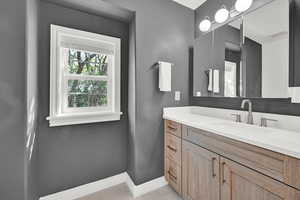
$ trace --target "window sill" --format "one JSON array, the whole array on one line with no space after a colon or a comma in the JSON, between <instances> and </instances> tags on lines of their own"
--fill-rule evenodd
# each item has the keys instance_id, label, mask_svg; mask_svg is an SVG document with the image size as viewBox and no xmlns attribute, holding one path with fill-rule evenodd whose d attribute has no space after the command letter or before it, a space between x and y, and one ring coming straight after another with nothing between
<instances>
[{"instance_id":1,"label":"window sill","mask_svg":"<svg viewBox=\"0 0 300 200\"><path fill-rule=\"evenodd\" d=\"M120 112L117 112L113 113L97 113L81 114L73 115L75 114L70 115L68 114L60 115L49 117L47 117L47 120L49 120L49 126L52 127L63 126L80 124L84 124L101 122L118 121L120 120L122 113Z\"/></svg>"}]
</instances>

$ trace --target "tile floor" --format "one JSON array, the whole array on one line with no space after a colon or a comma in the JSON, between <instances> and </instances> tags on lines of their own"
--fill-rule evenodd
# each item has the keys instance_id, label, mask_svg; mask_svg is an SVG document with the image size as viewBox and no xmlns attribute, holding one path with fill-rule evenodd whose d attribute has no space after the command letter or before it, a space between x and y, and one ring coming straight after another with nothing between
<instances>
[{"instance_id":1,"label":"tile floor","mask_svg":"<svg viewBox=\"0 0 300 200\"><path fill-rule=\"evenodd\" d=\"M166 186L155 191L146 194L135 199L132 196L126 184L120 184L122 185L115 186L113 187L85 197L76 200L183 200L168 186Z\"/></svg>"}]
</instances>

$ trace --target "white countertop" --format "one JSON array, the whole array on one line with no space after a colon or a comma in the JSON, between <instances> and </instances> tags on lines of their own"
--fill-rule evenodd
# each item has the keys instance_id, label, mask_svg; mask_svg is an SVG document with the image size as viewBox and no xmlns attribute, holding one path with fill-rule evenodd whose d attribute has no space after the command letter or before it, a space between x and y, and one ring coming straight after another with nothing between
<instances>
[{"instance_id":1,"label":"white countertop","mask_svg":"<svg viewBox=\"0 0 300 200\"><path fill-rule=\"evenodd\" d=\"M200 114L195 114L191 112L187 109L179 108L164 108L163 118L166 119L171 120L185 125L207 131L232 139L243 142L253 145L276 152L291 156L300 159L300 133L298 132L291 131L273 128L269 128L261 127L254 125L250 125L242 123L237 123L229 120L212 117L208 117Z\"/></svg>"}]
</instances>

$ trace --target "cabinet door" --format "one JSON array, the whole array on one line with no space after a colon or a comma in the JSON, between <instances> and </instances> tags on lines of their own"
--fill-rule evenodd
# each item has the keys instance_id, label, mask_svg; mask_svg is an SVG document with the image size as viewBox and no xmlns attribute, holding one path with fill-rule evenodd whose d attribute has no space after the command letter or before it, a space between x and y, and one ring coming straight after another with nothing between
<instances>
[{"instance_id":1,"label":"cabinet door","mask_svg":"<svg viewBox=\"0 0 300 200\"><path fill-rule=\"evenodd\" d=\"M221 170L221 200L299 200L300 198L299 191L296 190L284 184L266 176L227 159L221 158L220 166Z\"/></svg>"},{"instance_id":2,"label":"cabinet door","mask_svg":"<svg viewBox=\"0 0 300 200\"><path fill-rule=\"evenodd\" d=\"M182 191L184 199L189 200L219 200L220 187L219 178L219 156L216 154L188 142L183 141L182 146Z\"/></svg>"}]
</instances>

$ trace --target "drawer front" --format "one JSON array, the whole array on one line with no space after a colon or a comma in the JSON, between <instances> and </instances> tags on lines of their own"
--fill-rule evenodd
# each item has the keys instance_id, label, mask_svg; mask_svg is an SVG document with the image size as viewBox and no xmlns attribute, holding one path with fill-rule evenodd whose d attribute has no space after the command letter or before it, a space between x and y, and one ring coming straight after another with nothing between
<instances>
[{"instance_id":1,"label":"drawer front","mask_svg":"<svg viewBox=\"0 0 300 200\"><path fill-rule=\"evenodd\" d=\"M227 138L211 133L197 129L188 127L183 127L183 139L189 141L216 153L239 163L262 173L280 181L284 181L284 164L285 156L280 154L244 143Z\"/></svg>"},{"instance_id":2,"label":"drawer front","mask_svg":"<svg viewBox=\"0 0 300 200\"><path fill-rule=\"evenodd\" d=\"M179 165L181 165L181 139L173 135L169 134L167 134L166 137L166 148L165 146L166 157L172 160L178 164Z\"/></svg>"},{"instance_id":3,"label":"drawer front","mask_svg":"<svg viewBox=\"0 0 300 200\"><path fill-rule=\"evenodd\" d=\"M170 134L177 135L175 136L181 137L182 133L181 135L181 124L178 123L173 121L167 120L165 120L165 128L166 134Z\"/></svg>"},{"instance_id":4,"label":"drawer front","mask_svg":"<svg viewBox=\"0 0 300 200\"><path fill-rule=\"evenodd\" d=\"M177 193L181 194L181 166L180 166L175 162L172 160L168 158L166 158L165 176L165 177L169 184Z\"/></svg>"}]
</instances>

